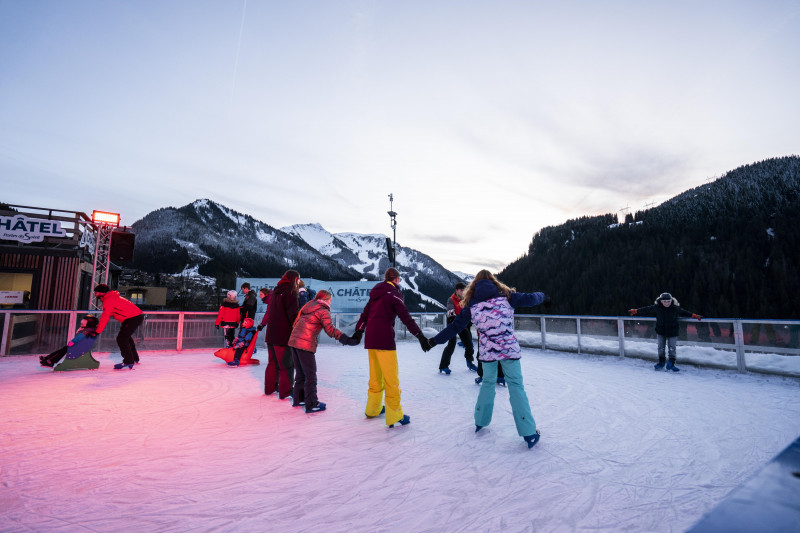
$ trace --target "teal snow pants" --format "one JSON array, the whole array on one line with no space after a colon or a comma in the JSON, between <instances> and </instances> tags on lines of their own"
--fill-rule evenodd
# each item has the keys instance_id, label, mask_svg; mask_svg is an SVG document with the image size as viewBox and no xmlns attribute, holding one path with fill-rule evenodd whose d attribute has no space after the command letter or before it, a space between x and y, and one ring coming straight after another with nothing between
<instances>
[{"instance_id":1,"label":"teal snow pants","mask_svg":"<svg viewBox=\"0 0 800 533\"><path fill-rule=\"evenodd\" d=\"M520 360L516 359L489 362L483 362L483 379L475 408L475 424L484 427L491 423L494 404L498 364L502 366L509 394L509 398L516 427L520 436L528 436L536 433L536 424L530 408L529 401L523 385Z\"/></svg>"}]
</instances>

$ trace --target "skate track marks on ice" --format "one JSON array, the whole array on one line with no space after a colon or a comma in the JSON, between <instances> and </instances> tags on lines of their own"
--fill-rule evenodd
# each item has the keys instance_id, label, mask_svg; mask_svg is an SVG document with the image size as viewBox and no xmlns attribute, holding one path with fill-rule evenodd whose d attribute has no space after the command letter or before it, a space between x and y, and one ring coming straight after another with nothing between
<instances>
[{"instance_id":1,"label":"skate track marks on ice","mask_svg":"<svg viewBox=\"0 0 800 533\"><path fill-rule=\"evenodd\" d=\"M0 423L3 429L0 445L0 529L4 531L371 531L683 531L796 438L800 422L797 380L687 367L679 374L655 373L650 362L524 349L522 363L525 385L543 439L530 451L515 431L506 389L498 387L492 425L474 434L473 407L478 390L458 348L448 377L437 372L441 348L422 354L415 342L399 345L400 375L404 408L413 421L409 426L387 429L383 417L369 420L363 416L368 377L366 350L322 344L317 354L320 399L328 404L327 412L309 415L274 396L263 396L263 366L229 369L208 351L145 352L134 371L112 371L119 354L97 354L101 369L58 374L39 368L34 356L0 359Z\"/></svg>"}]
</instances>

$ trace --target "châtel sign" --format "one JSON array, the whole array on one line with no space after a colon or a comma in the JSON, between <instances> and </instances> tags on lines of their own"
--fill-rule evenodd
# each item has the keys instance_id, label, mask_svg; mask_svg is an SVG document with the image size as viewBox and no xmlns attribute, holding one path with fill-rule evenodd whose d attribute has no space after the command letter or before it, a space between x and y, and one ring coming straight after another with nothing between
<instances>
[{"instance_id":1,"label":"ch\u00e2tel sign","mask_svg":"<svg viewBox=\"0 0 800 533\"><path fill-rule=\"evenodd\" d=\"M0 216L0 239L7 240L16 240L24 243L33 242L42 242L45 237L66 237L67 233L62 229L59 221L42 219L30 218L23 215L17 215L13 216Z\"/></svg>"}]
</instances>

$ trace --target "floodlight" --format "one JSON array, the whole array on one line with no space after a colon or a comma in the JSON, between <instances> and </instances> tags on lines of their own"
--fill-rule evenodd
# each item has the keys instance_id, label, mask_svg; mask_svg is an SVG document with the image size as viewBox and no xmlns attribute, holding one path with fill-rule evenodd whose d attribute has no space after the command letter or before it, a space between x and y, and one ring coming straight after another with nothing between
<instances>
[{"instance_id":1,"label":"floodlight","mask_svg":"<svg viewBox=\"0 0 800 533\"><path fill-rule=\"evenodd\" d=\"M94 210L92 213L92 223L115 227L119 226L120 216L118 213L114 213Z\"/></svg>"}]
</instances>

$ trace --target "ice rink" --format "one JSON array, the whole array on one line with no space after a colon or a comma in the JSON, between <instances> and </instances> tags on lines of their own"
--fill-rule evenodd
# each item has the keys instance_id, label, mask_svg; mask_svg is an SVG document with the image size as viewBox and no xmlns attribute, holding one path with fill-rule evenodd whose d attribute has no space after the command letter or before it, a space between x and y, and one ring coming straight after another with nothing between
<instances>
[{"instance_id":1,"label":"ice rink","mask_svg":"<svg viewBox=\"0 0 800 533\"><path fill-rule=\"evenodd\" d=\"M327 412L309 415L274 396L263 395L264 365L230 369L209 351L142 352L142 363L133 370L113 371L120 354L95 353L102 366L96 371L53 372L39 367L35 357L0 358L0 531L120 532L125 531L441 532L484 531L685 531L800 434L799 380L685 366L679 374L653 371L650 361L523 349L524 383L543 439L530 451L515 431L506 389L498 386L493 424L474 434L473 409L478 389L458 347L448 376L437 373L441 347L424 354L415 343L400 343L399 354L403 406L412 424L388 429L383 418L364 418L368 371L365 349L322 344L317 354L320 400L328 404ZM260 346L256 356L266 360L266 350Z\"/></svg>"}]
</instances>

